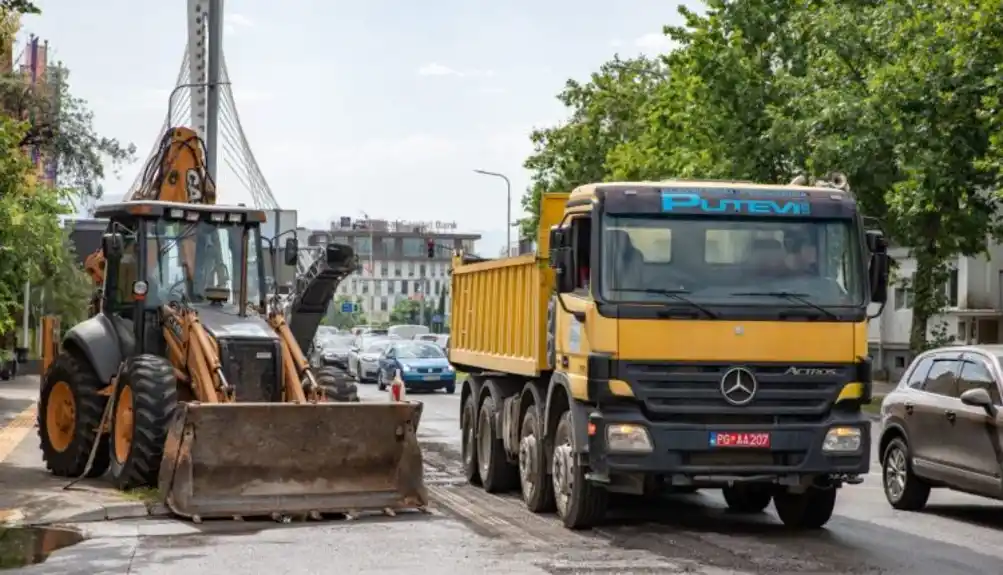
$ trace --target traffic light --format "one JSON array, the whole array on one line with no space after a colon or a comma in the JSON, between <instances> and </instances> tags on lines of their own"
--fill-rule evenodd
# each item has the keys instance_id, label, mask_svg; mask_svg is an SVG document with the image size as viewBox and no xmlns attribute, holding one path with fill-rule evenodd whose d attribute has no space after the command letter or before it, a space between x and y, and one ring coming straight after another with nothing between
<instances>
[{"instance_id":1,"label":"traffic light","mask_svg":"<svg viewBox=\"0 0 1003 575\"><path fill-rule=\"evenodd\" d=\"M427 257L430 259L434 258L435 254L435 242L431 239L427 239Z\"/></svg>"}]
</instances>

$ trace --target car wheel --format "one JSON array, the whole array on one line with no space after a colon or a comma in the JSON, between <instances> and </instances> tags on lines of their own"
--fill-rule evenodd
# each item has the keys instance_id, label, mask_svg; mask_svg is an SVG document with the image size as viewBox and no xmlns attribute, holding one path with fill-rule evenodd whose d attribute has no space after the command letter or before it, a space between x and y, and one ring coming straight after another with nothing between
<instances>
[{"instance_id":1,"label":"car wheel","mask_svg":"<svg viewBox=\"0 0 1003 575\"><path fill-rule=\"evenodd\" d=\"M921 510L926 504L930 494L930 486L913 473L908 446L902 438L895 438L890 442L885 451L882 461L882 475L884 491L887 499L893 508L901 510L916 511Z\"/></svg>"}]
</instances>

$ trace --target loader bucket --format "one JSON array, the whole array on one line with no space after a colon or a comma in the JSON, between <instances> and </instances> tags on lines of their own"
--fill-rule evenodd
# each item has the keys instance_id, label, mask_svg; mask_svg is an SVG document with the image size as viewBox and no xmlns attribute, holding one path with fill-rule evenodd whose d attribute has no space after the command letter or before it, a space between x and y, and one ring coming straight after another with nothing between
<instances>
[{"instance_id":1,"label":"loader bucket","mask_svg":"<svg viewBox=\"0 0 1003 575\"><path fill-rule=\"evenodd\" d=\"M158 486L168 508L177 515L194 519L237 516L298 515L423 508L428 502L423 477L423 463L416 432L422 409L420 402L396 403L328 403L306 404L275 403L183 404L168 434Z\"/></svg>"}]
</instances>

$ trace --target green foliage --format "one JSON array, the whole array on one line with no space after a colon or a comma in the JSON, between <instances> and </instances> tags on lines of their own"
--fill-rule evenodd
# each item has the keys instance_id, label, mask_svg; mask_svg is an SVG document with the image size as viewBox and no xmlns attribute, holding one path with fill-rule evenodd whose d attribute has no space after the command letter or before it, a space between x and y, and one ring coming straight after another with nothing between
<instances>
[{"instance_id":1,"label":"green foliage","mask_svg":"<svg viewBox=\"0 0 1003 575\"><path fill-rule=\"evenodd\" d=\"M70 327L86 319L90 300L94 290L94 284L89 276L76 261L74 245L65 229L62 236L62 257L55 267L36 284L32 286L33 317L37 320L42 315L54 315L58 317L62 326Z\"/></svg>"},{"instance_id":2,"label":"green foliage","mask_svg":"<svg viewBox=\"0 0 1003 575\"><path fill-rule=\"evenodd\" d=\"M845 173L866 214L880 219L894 244L910 246L918 267L910 282L914 295L911 346L915 352L929 345L931 326L946 304L945 286L953 257L985 253L989 239L1003 237L999 216L1003 155L1003 86L998 69L1003 57L1003 12L990 2L952 0L936 3L859 0L710 0L703 16L681 9L687 25L666 30L678 46L658 63L644 61L632 63L648 71L643 82L623 70L628 64L616 59L602 66L587 85L570 82L560 98L569 108L570 119L560 126L533 132L535 151L526 163L534 176L523 205L536 214L540 191L567 191L584 181L701 178L783 183L802 173L821 178L834 171ZM523 225L532 231L535 217ZM942 330L932 327L934 342Z\"/></svg>"},{"instance_id":3,"label":"green foliage","mask_svg":"<svg viewBox=\"0 0 1003 575\"><path fill-rule=\"evenodd\" d=\"M366 317L361 310L361 298L354 299L355 309L354 313L345 313L341 311L342 304L354 300L346 296L338 296L330 304L326 315L322 320L322 325L327 325L341 329L348 329L360 325L366 325L367 321Z\"/></svg>"},{"instance_id":4,"label":"green foliage","mask_svg":"<svg viewBox=\"0 0 1003 575\"><path fill-rule=\"evenodd\" d=\"M68 80L70 72L59 63L47 67L45 88L33 88L17 73L0 78L0 106L15 117L31 118L30 126L20 144L25 147L37 147L44 156L58 158L57 180L60 186L73 190L76 194L75 201L86 204L101 199L103 192L102 182L106 175L105 166L109 165L115 170L135 159L136 146L129 144L123 144L117 140L97 135L93 125L93 115L86 102L71 93Z\"/></svg>"},{"instance_id":5,"label":"green foliage","mask_svg":"<svg viewBox=\"0 0 1003 575\"><path fill-rule=\"evenodd\" d=\"M434 308L430 305L425 306L424 322L420 322L421 312L421 302L409 299L398 300L390 314L390 325L397 325L401 324L416 325L420 323L424 325L430 325L432 316L434 315Z\"/></svg>"}]
</instances>

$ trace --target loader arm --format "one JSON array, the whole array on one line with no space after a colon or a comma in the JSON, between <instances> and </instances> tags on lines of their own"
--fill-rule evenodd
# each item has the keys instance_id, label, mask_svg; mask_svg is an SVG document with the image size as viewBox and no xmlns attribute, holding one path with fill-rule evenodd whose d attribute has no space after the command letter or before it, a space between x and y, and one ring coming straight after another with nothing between
<instances>
[{"instance_id":1,"label":"loader arm","mask_svg":"<svg viewBox=\"0 0 1003 575\"><path fill-rule=\"evenodd\" d=\"M320 390L311 371L309 363L292 333L283 315L274 310L268 317L268 323L280 337L282 352L282 364L283 382L286 401L294 403L305 403L308 399L313 400L323 399L320 396Z\"/></svg>"},{"instance_id":2,"label":"loader arm","mask_svg":"<svg viewBox=\"0 0 1003 575\"><path fill-rule=\"evenodd\" d=\"M169 360L175 368L179 381L185 381L189 384L194 400L204 403L225 403L233 401L233 390L223 375L217 346L212 337L207 334L194 310L176 308L166 304L161 310L164 336Z\"/></svg>"}]
</instances>

